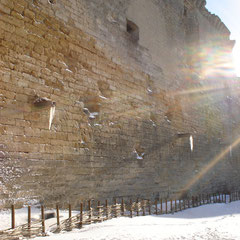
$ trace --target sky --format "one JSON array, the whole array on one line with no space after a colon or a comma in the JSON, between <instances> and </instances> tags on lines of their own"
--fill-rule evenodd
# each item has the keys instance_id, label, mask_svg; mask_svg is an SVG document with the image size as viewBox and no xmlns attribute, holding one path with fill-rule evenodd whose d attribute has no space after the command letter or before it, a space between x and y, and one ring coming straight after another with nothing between
<instances>
[{"instance_id":1,"label":"sky","mask_svg":"<svg viewBox=\"0 0 240 240\"><path fill-rule=\"evenodd\" d=\"M236 44L233 51L233 57L236 69L236 73L240 78L240 0L207 0L207 4L206 6L210 12L215 14L219 16L231 32L231 38L232 40L236 40Z\"/></svg>"}]
</instances>

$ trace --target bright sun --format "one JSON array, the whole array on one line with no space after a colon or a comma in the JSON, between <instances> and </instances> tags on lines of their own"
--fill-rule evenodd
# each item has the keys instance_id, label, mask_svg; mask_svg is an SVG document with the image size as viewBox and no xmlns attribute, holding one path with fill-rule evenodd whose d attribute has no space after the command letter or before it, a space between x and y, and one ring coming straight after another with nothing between
<instances>
[{"instance_id":1,"label":"bright sun","mask_svg":"<svg viewBox=\"0 0 240 240\"><path fill-rule=\"evenodd\" d=\"M236 44L234 48L233 55L234 62L236 70L237 75L240 77L240 36L239 27L240 17L239 13L240 5L240 1L238 0L220 0L222 1L216 0L207 0L207 7L210 12L217 14L228 28L231 32L231 38L232 40L236 40Z\"/></svg>"}]
</instances>

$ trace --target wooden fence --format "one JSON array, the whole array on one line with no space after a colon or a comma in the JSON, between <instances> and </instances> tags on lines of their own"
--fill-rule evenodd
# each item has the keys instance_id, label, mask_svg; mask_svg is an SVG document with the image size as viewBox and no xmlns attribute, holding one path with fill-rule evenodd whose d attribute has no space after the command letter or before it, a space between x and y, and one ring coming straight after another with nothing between
<instances>
[{"instance_id":1,"label":"wooden fence","mask_svg":"<svg viewBox=\"0 0 240 240\"><path fill-rule=\"evenodd\" d=\"M115 198L112 204L109 204L108 199L104 202L90 200L80 203L78 211L78 214L72 215L72 207L70 203L68 206L68 217L64 220L60 222L60 210L59 205L56 205L56 217L55 215L56 222L47 229L55 233L63 231L70 231L75 228L81 228L85 225L95 223L122 216L132 218L138 216L169 214L202 205L214 203L225 203L240 200L240 192L235 192L228 194L212 194L195 196L187 199L156 199L154 202L147 199L137 199L134 201L131 199L127 201L123 199ZM13 204L11 207L11 228L0 232L0 239L5 240L16 240L22 238L32 238L38 236L46 236L45 218L46 218L44 206L41 206L41 218L35 221L31 221L31 206L28 206L27 223L16 227L15 220L15 208Z\"/></svg>"}]
</instances>

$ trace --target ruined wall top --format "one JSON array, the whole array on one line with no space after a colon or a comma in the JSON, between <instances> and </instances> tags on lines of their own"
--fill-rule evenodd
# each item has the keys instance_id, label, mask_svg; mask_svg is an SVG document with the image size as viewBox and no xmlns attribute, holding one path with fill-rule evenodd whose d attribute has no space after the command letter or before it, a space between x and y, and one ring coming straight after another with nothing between
<instances>
[{"instance_id":1,"label":"ruined wall top","mask_svg":"<svg viewBox=\"0 0 240 240\"><path fill-rule=\"evenodd\" d=\"M187 8L194 8L194 7L198 8L201 14L208 19L209 23L215 28L222 33L227 34L228 36L230 35L230 31L229 30L219 17L217 15L210 13L206 7L206 0L185 0L184 3Z\"/></svg>"}]
</instances>

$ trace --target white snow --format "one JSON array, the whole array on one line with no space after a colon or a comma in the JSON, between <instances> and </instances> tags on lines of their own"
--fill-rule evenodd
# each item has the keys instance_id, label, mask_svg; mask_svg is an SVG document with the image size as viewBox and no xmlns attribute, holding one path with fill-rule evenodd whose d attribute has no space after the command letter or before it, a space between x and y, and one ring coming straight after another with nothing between
<instances>
[{"instance_id":1,"label":"white snow","mask_svg":"<svg viewBox=\"0 0 240 240\"><path fill-rule=\"evenodd\" d=\"M106 100L107 98L101 95L99 95L100 98Z\"/></svg>"},{"instance_id":2,"label":"white snow","mask_svg":"<svg viewBox=\"0 0 240 240\"><path fill-rule=\"evenodd\" d=\"M193 136L191 134L189 139L190 143L190 147L192 153L193 151Z\"/></svg>"},{"instance_id":3,"label":"white snow","mask_svg":"<svg viewBox=\"0 0 240 240\"><path fill-rule=\"evenodd\" d=\"M86 226L81 230L74 230L73 232L54 235L44 238L37 238L34 240L61 240L65 239L72 240L93 240L97 239L116 240L120 239L137 240L142 240L169 239L173 240L178 239L197 239L212 239L216 240L231 239L240 239L240 201L227 204L211 204L195 208L185 210L174 214L157 216L155 215L142 217L128 218L124 217L107 221L102 223Z\"/></svg>"},{"instance_id":4,"label":"white snow","mask_svg":"<svg viewBox=\"0 0 240 240\"><path fill-rule=\"evenodd\" d=\"M55 106L51 106L49 116L49 131L51 128L52 123L55 113Z\"/></svg>"},{"instance_id":5,"label":"white snow","mask_svg":"<svg viewBox=\"0 0 240 240\"><path fill-rule=\"evenodd\" d=\"M15 210L15 225L16 227L27 223L28 215L28 208L26 207L23 208ZM5 210L7 211L0 211L0 231L3 230L10 229L11 227L11 211L9 210ZM41 215L41 211L40 207L32 207L31 210L31 221L33 222L37 220L40 220ZM68 214L69 214L67 210L61 210L60 213L60 221L62 221L68 218ZM56 218L52 218L45 221L46 225L46 229L52 225L56 223ZM51 210L45 209L45 213L49 212L56 212L55 210ZM79 213L75 211L72 211L73 216Z\"/></svg>"},{"instance_id":6,"label":"white snow","mask_svg":"<svg viewBox=\"0 0 240 240\"><path fill-rule=\"evenodd\" d=\"M106 221L106 222L85 226L80 230L58 234L51 234L50 236L42 238L42 237L35 238L35 240L104 240L120 240L124 239L129 240L155 240L159 239L172 240L178 240L182 239L187 240L200 240L204 239L217 240L221 240L240 239L240 201L237 202L216 204L211 204L189 209L173 214L156 216L156 215L136 217L132 218L123 217ZM0 214L2 221L1 220L0 227L4 221L4 214Z\"/></svg>"},{"instance_id":7,"label":"white snow","mask_svg":"<svg viewBox=\"0 0 240 240\"><path fill-rule=\"evenodd\" d=\"M146 153L138 153L136 149L134 149L133 153L136 154L136 157L138 160L142 160L145 154Z\"/></svg>"},{"instance_id":8,"label":"white snow","mask_svg":"<svg viewBox=\"0 0 240 240\"><path fill-rule=\"evenodd\" d=\"M148 86L147 91L148 93L152 93L153 92L151 88L149 87Z\"/></svg>"},{"instance_id":9,"label":"white snow","mask_svg":"<svg viewBox=\"0 0 240 240\"><path fill-rule=\"evenodd\" d=\"M91 119L95 119L96 116L100 114L97 112L90 112L89 118Z\"/></svg>"}]
</instances>

